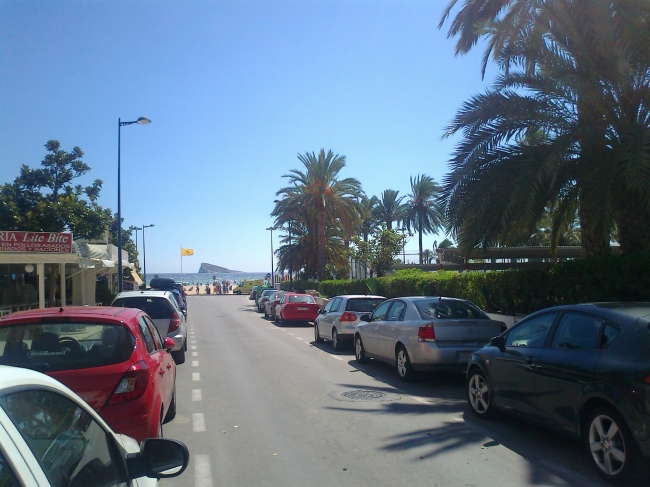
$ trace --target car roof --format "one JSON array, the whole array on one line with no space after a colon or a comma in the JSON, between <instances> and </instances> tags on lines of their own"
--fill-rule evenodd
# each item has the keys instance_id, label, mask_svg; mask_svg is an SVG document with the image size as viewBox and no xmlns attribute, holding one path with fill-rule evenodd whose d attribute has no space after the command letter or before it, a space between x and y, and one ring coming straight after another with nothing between
<instances>
[{"instance_id":1,"label":"car roof","mask_svg":"<svg viewBox=\"0 0 650 487\"><path fill-rule=\"evenodd\" d=\"M31 369L10 366L0 365L0 393L4 390L15 387L23 387L27 385L43 386L65 391L70 394L71 390L57 380L51 377Z\"/></svg>"},{"instance_id":2,"label":"car roof","mask_svg":"<svg viewBox=\"0 0 650 487\"><path fill-rule=\"evenodd\" d=\"M164 297L173 292L169 290L141 290L139 291L125 291L118 294L115 299L119 298L136 297L144 296L149 297Z\"/></svg>"},{"instance_id":3,"label":"car roof","mask_svg":"<svg viewBox=\"0 0 650 487\"><path fill-rule=\"evenodd\" d=\"M341 298L345 298L349 299L354 298L364 298L381 299L386 300L387 298L383 296L373 295L337 295L332 298L329 299L333 299L338 297Z\"/></svg>"},{"instance_id":4,"label":"car roof","mask_svg":"<svg viewBox=\"0 0 650 487\"><path fill-rule=\"evenodd\" d=\"M10 314L0 318L0 326L20 322L27 322L40 321L41 318L54 318L57 316L64 317L77 321L90 320L115 321L117 322L124 321L134 318L143 311L135 308L109 307L72 306L63 308L50 308L22 311Z\"/></svg>"}]
</instances>

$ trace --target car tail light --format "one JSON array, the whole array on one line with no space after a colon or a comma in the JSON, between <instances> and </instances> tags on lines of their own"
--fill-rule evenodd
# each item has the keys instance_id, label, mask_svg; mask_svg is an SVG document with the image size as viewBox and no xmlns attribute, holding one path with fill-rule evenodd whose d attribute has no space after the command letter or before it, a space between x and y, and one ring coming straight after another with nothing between
<instances>
[{"instance_id":1,"label":"car tail light","mask_svg":"<svg viewBox=\"0 0 650 487\"><path fill-rule=\"evenodd\" d=\"M352 322L357 320L357 316L355 314L348 312L344 312L341 316L340 321L345 322Z\"/></svg>"},{"instance_id":2,"label":"car tail light","mask_svg":"<svg viewBox=\"0 0 650 487\"><path fill-rule=\"evenodd\" d=\"M175 331L179 328L180 324L180 318L177 312L175 311L174 311L171 318L169 327L168 329L168 333Z\"/></svg>"},{"instance_id":3,"label":"car tail light","mask_svg":"<svg viewBox=\"0 0 650 487\"><path fill-rule=\"evenodd\" d=\"M418 341L422 342L425 341L435 341L435 335L433 325L434 324L430 323L419 327L418 333Z\"/></svg>"},{"instance_id":4,"label":"car tail light","mask_svg":"<svg viewBox=\"0 0 650 487\"><path fill-rule=\"evenodd\" d=\"M147 387L149 379L149 369L145 361L142 360L133 365L125 372L110 399L107 405L119 404L140 397L145 391Z\"/></svg>"}]
</instances>

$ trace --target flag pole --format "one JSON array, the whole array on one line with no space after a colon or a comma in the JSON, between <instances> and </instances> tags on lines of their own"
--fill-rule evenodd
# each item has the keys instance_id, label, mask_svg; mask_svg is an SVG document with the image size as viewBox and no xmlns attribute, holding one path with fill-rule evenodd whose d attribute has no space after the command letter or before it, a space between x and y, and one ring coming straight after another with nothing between
<instances>
[{"instance_id":1,"label":"flag pole","mask_svg":"<svg viewBox=\"0 0 650 487\"><path fill-rule=\"evenodd\" d=\"M182 245L181 246L181 284L183 287L183 271L182 260L183 256Z\"/></svg>"}]
</instances>

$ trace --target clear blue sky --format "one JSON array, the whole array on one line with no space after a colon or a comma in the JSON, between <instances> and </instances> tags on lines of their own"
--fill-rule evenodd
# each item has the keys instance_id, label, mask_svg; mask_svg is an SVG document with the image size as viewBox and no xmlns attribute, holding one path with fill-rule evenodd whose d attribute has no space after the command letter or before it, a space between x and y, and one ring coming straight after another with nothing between
<instances>
[{"instance_id":1,"label":"clear blue sky","mask_svg":"<svg viewBox=\"0 0 650 487\"><path fill-rule=\"evenodd\" d=\"M44 142L57 138L65 151L79 145L93 171L80 182L87 185L96 178L105 181L99 204L117 210L117 122L149 116L151 125L122 127L122 213L126 225L156 224L147 231L147 272L179 272L181 246L195 249L195 256L183 258L185 272L196 272L201 261L244 271L264 271L270 268L270 216L276 191L285 184L282 174L301 167L296 154L325 148L348 158L342 176L358 178L369 197L389 188L409 194L409 177L424 173L442 181L456 139L442 141L443 130L463 101L486 88L480 76L481 49L461 57L454 57L454 40L436 27L448 0L232 1L92 1L0 0L0 184L14 179L23 163L36 168L45 156ZM445 237L426 236L426 248ZM407 252L417 250L417 237L407 243Z\"/></svg>"}]
</instances>

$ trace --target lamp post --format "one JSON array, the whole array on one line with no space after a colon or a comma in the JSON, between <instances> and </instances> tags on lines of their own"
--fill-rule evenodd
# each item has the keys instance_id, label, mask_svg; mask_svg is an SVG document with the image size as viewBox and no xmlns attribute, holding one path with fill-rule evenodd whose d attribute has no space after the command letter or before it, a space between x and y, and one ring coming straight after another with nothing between
<instances>
[{"instance_id":1,"label":"lamp post","mask_svg":"<svg viewBox=\"0 0 650 487\"><path fill-rule=\"evenodd\" d=\"M142 230L142 228L140 227L133 227L134 232L135 230L136 241L135 239L136 249L136 253L138 249L138 231Z\"/></svg>"},{"instance_id":2,"label":"lamp post","mask_svg":"<svg viewBox=\"0 0 650 487\"><path fill-rule=\"evenodd\" d=\"M145 117L141 117L136 120L137 121L123 122L118 117L118 176L117 181L118 185L118 202L117 219L118 227L117 231L118 237L118 291L123 292L122 246L122 238L121 231L122 227L121 214L121 179L120 175L121 171L121 127L127 125L134 124L145 125L151 123L151 120ZM143 240L144 238L144 232L143 234Z\"/></svg>"},{"instance_id":3,"label":"lamp post","mask_svg":"<svg viewBox=\"0 0 650 487\"><path fill-rule=\"evenodd\" d=\"M291 226L292 222L290 219L289 224L289 261L290 283L290 291L293 291L293 278L292 273L293 269L292 262L292 243Z\"/></svg>"},{"instance_id":4,"label":"lamp post","mask_svg":"<svg viewBox=\"0 0 650 487\"><path fill-rule=\"evenodd\" d=\"M270 233L271 237L271 264L272 262L271 271L271 284L275 289L274 274L274 265L273 244L273 230L275 230L275 227L269 227L265 229L268 230L272 233Z\"/></svg>"},{"instance_id":5,"label":"lamp post","mask_svg":"<svg viewBox=\"0 0 650 487\"><path fill-rule=\"evenodd\" d=\"M144 225L142 226L143 236L143 263L144 281L145 291L147 286L146 275L146 254L145 233L145 228L154 227L154 223L149 225Z\"/></svg>"}]
</instances>

